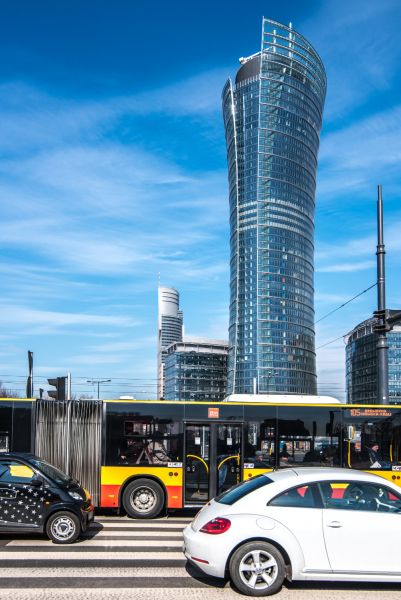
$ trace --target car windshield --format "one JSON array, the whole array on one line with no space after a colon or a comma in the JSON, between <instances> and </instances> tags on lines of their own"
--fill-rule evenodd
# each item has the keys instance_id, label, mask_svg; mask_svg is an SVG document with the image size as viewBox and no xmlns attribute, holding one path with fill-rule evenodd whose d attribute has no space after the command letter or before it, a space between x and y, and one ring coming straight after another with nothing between
<instances>
[{"instance_id":1,"label":"car windshield","mask_svg":"<svg viewBox=\"0 0 401 600\"><path fill-rule=\"evenodd\" d=\"M40 469L43 473L54 481L58 484L66 484L71 483L72 479L64 473L52 465L42 460L32 459L30 462L35 466Z\"/></svg>"},{"instance_id":2,"label":"car windshield","mask_svg":"<svg viewBox=\"0 0 401 600\"><path fill-rule=\"evenodd\" d=\"M265 475L262 474L257 476L240 483L231 488L227 491L217 496L215 499L217 502L228 505L232 505L253 491L271 483L274 481Z\"/></svg>"}]
</instances>

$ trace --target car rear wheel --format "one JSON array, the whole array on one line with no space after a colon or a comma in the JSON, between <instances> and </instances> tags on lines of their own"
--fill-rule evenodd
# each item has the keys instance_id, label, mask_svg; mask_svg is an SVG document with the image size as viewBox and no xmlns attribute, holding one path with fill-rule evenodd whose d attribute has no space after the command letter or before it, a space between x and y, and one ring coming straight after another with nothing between
<instances>
[{"instance_id":1,"label":"car rear wheel","mask_svg":"<svg viewBox=\"0 0 401 600\"><path fill-rule=\"evenodd\" d=\"M279 591L282 585L286 575L285 565L283 557L276 547L269 543L261 541L253 541L245 544L237 549L231 558L229 568L231 578L234 584L239 591L247 595L254 596L266 596L271 595Z\"/></svg>"},{"instance_id":2,"label":"car rear wheel","mask_svg":"<svg viewBox=\"0 0 401 600\"><path fill-rule=\"evenodd\" d=\"M81 533L81 525L79 519L73 513L60 511L50 516L46 525L46 533L50 540L57 544L66 544L73 543L78 538Z\"/></svg>"},{"instance_id":3,"label":"car rear wheel","mask_svg":"<svg viewBox=\"0 0 401 600\"><path fill-rule=\"evenodd\" d=\"M129 484L124 491L122 501L124 508L129 516L136 518L154 518L158 516L162 510L164 503L164 494L160 485L156 482L152 480L143 478L134 481Z\"/></svg>"}]
</instances>

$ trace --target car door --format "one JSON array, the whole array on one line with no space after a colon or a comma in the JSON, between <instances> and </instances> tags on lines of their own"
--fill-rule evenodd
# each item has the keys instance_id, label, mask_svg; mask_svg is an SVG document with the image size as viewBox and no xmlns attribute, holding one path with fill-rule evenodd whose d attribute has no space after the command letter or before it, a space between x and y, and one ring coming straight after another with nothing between
<instances>
[{"instance_id":1,"label":"car door","mask_svg":"<svg viewBox=\"0 0 401 600\"><path fill-rule=\"evenodd\" d=\"M385 485L353 481L333 482L320 487L324 499L323 520L323 529L330 565L334 572L376 573L401 574L401 555L400 551L401 529L401 496Z\"/></svg>"},{"instance_id":2,"label":"car door","mask_svg":"<svg viewBox=\"0 0 401 600\"><path fill-rule=\"evenodd\" d=\"M43 516L44 501L43 492L43 483L36 477L33 469L29 466L23 463L13 459L0 461L0 525L6 528L30 527L35 528L40 527Z\"/></svg>"},{"instance_id":3,"label":"car door","mask_svg":"<svg viewBox=\"0 0 401 600\"><path fill-rule=\"evenodd\" d=\"M325 547L322 529L322 515L323 509L320 495L315 484L304 484L285 491L274 498L268 503L266 514L286 527L296 538L303 552L306 570L331 571Z\"/></svg>"}]
</instances>

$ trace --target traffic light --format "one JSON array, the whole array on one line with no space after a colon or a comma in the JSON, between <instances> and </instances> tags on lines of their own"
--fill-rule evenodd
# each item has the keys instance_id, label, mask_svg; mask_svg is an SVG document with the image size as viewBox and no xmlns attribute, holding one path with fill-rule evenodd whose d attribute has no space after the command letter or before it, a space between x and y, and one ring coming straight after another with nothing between
<instances>
[{"instance_id":1,"label":"traffic light","mask_svg":"<svg viewBox=\"0 0 401 600\"><path fill-rule=\"evenodd\" d=\"M59 377L47 379L49 385L53 386L57 389L48 391L47 393L50 398L61 401L65 401L66 397L66 377Z\"/></svg>"},{"instance_id":2,"label":"traffic light","mask_svg":"<svg viewBox=\"0 0 401 600\"><path fill-rule=\"evenodd\" d=\"M395 325L401 323L401 311L397 310L386 309L374 311L373 315L377 320L373 327L373 331L380 333L386 333L392 330Z\"/></svg>"}]
</instances>

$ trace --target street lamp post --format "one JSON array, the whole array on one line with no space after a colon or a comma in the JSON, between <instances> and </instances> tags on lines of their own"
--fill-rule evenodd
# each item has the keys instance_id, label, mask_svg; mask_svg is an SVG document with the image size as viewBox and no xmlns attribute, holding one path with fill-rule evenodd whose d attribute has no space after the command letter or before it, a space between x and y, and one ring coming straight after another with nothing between
<instances>
[{"instance_id":1,"label":"street lamp post","mask_svg":"<svg viewBox=\"0 0 401 600\"><path fill-rule=\"evenodd\" d=\"M386 313L385 282L385 250L383 229L383 211L382 188L379 184L378 189L377 214L377 231L378 235L377 250L377 276L378 308L377 313L381 325L377 340L377 363L378 385L377 387L379 404L387 404L389 400L388 369L388 353Z\"/></svg>"},{"instance_id":2,"label":"street lamp post","mask_svg":"<svg viewBox=\"0 0 401 600\"><path fill-rule=\"evenodd\" d=\"M87 383L90 383L94 385L98 384L97 385L97 398L99 401L100 397L100 384L103 383L111 382L111 379L90 379L92 380L87 380Z\"/></svg>"}]
</instances>

